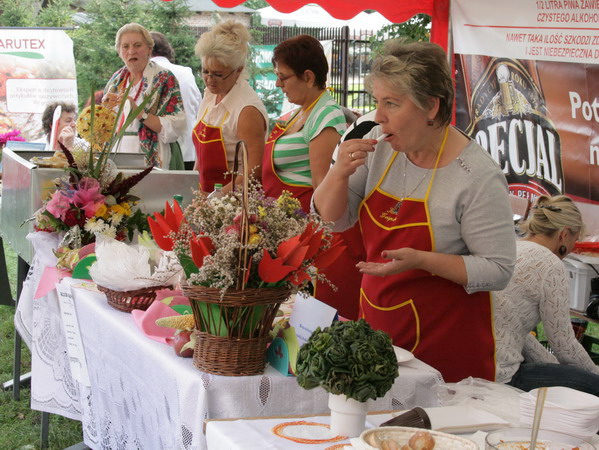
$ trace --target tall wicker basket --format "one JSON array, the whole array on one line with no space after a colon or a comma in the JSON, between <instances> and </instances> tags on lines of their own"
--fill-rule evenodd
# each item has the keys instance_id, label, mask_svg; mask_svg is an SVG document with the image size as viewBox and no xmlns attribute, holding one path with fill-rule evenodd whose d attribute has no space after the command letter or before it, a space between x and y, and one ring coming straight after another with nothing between
<instances>
[{"instance_id":1,"label":"tall wicker basket","mask_svg":"<svg viewBox=\"0 0 599 450\"><path fill-rule=\"evenodd\" d=\"M183 286L183 291L190 301L196 324L195 336L196 340L193 360L196 367L202 371L218 375L237 376L255 375L264 372L266 348L270 338L269 333L276 314L280 306L290 295L290 288L270 288L235 290L228 290L223 298L219 289L191 285Z\"/></svg>"}]
</instances>

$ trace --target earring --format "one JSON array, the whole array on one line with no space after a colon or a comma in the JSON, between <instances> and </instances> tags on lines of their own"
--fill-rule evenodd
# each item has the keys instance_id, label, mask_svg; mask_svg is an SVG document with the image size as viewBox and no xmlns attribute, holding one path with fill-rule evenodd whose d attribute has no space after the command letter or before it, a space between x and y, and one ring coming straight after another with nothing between
<instances>
[{"instance_id":1,"label":"earring","mask_svg":"<svg viewBox=\"0 0 599 450\"><path fill-rule=\"evenodd\" d=\"M429 126L433 126L434 124L434 120L432 119L428 119L427 124Z\"/></svg>"},{"instance_id":2,"label":"earring","mask_svg":"<svg viewBox=\"0 0 599 450\"><path fill-rule=\"evenodd\" d=\"M566 255L567 251L567 249L565 245L561 245L558 250L559 255L563 257L564 256Z\"/></svg>"}]
</instances>

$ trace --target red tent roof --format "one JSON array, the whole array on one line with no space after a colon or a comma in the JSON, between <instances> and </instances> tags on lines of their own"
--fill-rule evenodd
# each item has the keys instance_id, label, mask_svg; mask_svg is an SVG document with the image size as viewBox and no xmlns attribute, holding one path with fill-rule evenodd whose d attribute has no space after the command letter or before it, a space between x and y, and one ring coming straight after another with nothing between
<instances>
[{"instance_id":1,"label":"red tent roof","mask_svg":"<svg viewBox=\"0 0 599 450\"><path fill-rule=\"evenodd\" d=\"M269 4L279 11L287 13L292 12L309 3L317 3L335 18L346 20L350 19L360 12L366 9L374 9L391 21L397 23L405 22L413 16L420 13L429 14L432 18L431 41L438 43L447 50L448 36L449 0L266 0ZM218 5L224 7L231 7L241 4L245 0L213 0Z\"/></svg>"}]
</instances>

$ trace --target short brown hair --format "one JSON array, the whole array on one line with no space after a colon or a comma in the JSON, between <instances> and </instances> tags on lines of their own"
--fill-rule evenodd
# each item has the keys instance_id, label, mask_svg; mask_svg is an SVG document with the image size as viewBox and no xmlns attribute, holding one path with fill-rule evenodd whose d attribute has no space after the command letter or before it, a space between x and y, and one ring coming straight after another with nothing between
<instances>
[{"instance_id":1,"label":"short brown hair","mask_svg":"<svg viewBox=\"0 0 599 450\"><path fill-rule=\"evenodd\" d=\"M51 132L52 128L53 115L56 107L61 106L62 112L75 113L77 112L75 105L63 102L54 102L47 106L42 114L42 125L44 133L48 136Z\"/></svg>"},{"instance_id":2,"label":"short brown hair","mask_svg":"<svg viewBox=\"0 0 599 450\"><path fill-rule=\"evenodd\" d=\"M372 84L374 79L380 79L399 92L407 95L421 110L428 111L431 98L439 98L439 109L436 118L440 125L449 125L452 118L454 95L454 87L450 69L445 51L437 44L429 42L409 42L403 39L393 39L385 42L382 53L374 61L371 72L367 77L365 81L367 89L372 93Z\"/></svg>"},{"instance_id":3,"label":"short brown hair","mask_svg":"<svg viewBox=\"0 0 599 450\"><path fill-rule=\"evenodd\" d=\"M286 40L275 47L272 59L273 64L280 62L290 67L296 75L303 75L306 70L311 70L315 76L316 85L322 89L326 88L326 81L329 67L322 44L318 40L311 36L303 34Z\"/></svg>"},{"instance_id":4,"label":"short brown hair","mask_svg":"<svg viewBox=\"0 0 599 450\"><path fill-rule=\"evenodd\" d=\"M162 56L168 59L170 63L174 63L175 56L175 52L165 35L159 32L155 31L151 31L150 35L154 42L154 46L152 50L152 56Z\"/></svg>"}]
</instances>

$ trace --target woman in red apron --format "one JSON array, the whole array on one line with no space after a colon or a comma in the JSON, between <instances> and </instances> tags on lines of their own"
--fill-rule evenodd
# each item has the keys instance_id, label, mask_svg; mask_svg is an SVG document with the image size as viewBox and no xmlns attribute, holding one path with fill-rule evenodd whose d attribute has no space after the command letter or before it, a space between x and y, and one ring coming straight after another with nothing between
<instances>
[{"instance_id":1,"label":"woman in red apron","mask_svg":"<svg viewBox=\"0 0 599 450\"><path fill-rule=\"evenodd\" d=\"M515 258L515 238L505 179L501 171L482 148L449 125L452 113L453 89L445 54L441 48L431 43L388 43L383 54L373 65L370 85L378 106L375 119L380 125L367 135L370 139L349 140L341 144L336 162L314 194L314 206L325 220L334 220L340 230L359 220L367 256L358 266L363 274L359 312L373 327L387 332L395 344L411 351L420 359L439 370L447 382L456 382L469 376L495 380L495 349L491 290L500 289L509 281ZM371 139L386 134L382 142Z\"/></svg>"},{"instance_id":2,"label":"woman in red apron","mask_svg":"<svg viewBox=\"0 0 599 450\"><path fill-rule=\"evenodd\" d=\"M277 197L285 190L291 192L300 202L304 211L309 212L313 188L324 176L329 169L333 151L345 129L345 118L340 108L326 91L325 86L328 67L321 43L309 36L303 35L285 41L275 48L273 62L277 76L277 84L287 96L290 102L301 106L285 125L276 124L266 141L262 165L262 180L266 196ZM339 237L347 248L333 266L322 272L336 288L336 290L324 281L315 281L314 297L336 308L341 316L352 319L357 319L361 275L356 267L357 262L363 259L363 248L358 227L343 233Z\"/></svg>"},{"instance_id":3,"label":"woman in red apron","mask_svg":"<svg viewBox=\"0 0 599 450\"><path fill-rule=\"evenodd\" d=\"M198 121L193 130L192 138L196 151L196 163L194 169L200 173L200 189L207 193L213 191L215 183L223 184L223 192L227 192L232 188L229 170L233 169L236 143L241 140L245 142L248 153L248 167L259 177L268 119L263 103L244 78L244 69L248 49L249 33L243 24L230 20L217 25L209 32L202 34L196 46L196 53L202 61L202 76L206 85L206 89L198 111ZM223 56L223 47L228 47L227 58Z\"/></svg>"}]
</instances>

